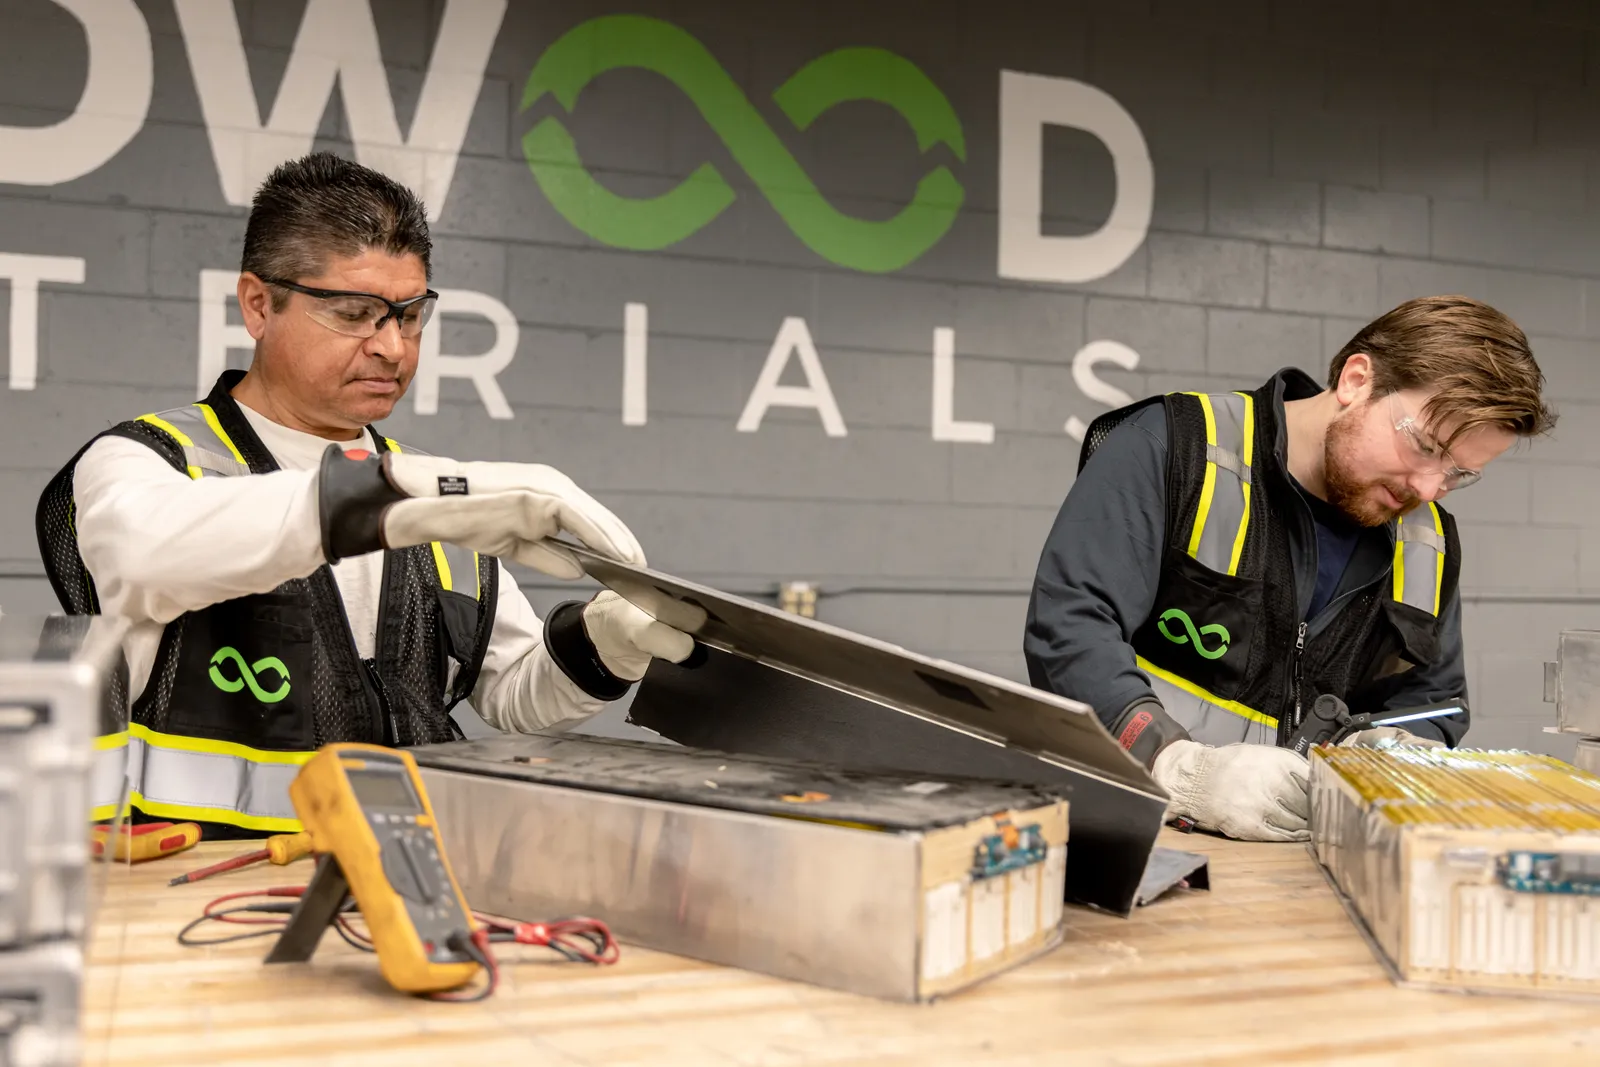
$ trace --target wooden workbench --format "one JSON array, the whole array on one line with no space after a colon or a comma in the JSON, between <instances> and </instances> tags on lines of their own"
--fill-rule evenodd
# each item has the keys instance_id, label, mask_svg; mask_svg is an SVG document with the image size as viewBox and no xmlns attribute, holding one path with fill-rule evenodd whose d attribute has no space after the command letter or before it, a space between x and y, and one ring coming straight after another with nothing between
<instances>
[{"instance_id":1,"label":"wooden workbench","mask_svg":"<svg viewBox=\"0 0 1600 1067\"><path fill-rule=\"evenodd\" d=\"M115 871L92 935L85 1012L86 1065L357 1064L408 1067L605 1065L609 1067L786 1067L803 1064L921 1067L936 1064L1247 1064L1600 1063L1600 1005L1406 991L1392 987L1300 845L1245 844L1168 831L1164 844L1211 853L1211 892L1177 891L1126 920L1069 908L1066 944L1047 956L945 1001L923 1006L886 1003L624 946L622 962L607 968L552 962L550 952L529 947L499 945L503 984L491 1000L467 1005L429 1003L393 993L381 981L374 958L351 949L330 932L311 964L262 966L269 938L206 948L180 948L174 934L206 901L225 892L305 881L311 866L249 868L173 889L165 884L172 875L245 850L239 843L205 844L183 855ZM196 937L242 930L208 923Z\"/></svg>"}]
</instances>

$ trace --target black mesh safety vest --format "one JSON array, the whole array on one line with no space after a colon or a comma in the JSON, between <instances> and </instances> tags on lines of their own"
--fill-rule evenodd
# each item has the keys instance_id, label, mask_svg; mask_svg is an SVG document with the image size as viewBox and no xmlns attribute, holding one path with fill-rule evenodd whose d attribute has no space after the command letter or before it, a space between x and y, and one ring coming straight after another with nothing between
<instances>
[{"instance_id":1,"label":"black mesh safety vest","mask_svg":"<svg viewBox=\"0 0 1600 1067\"><path fill-rule=\"evenodd\" d=\"M399 747L453 740L461 735L448 713L476 684L495 620L498 561L452 545L435 543L385 552L374 658L360 658L330 565L267 592L225 601L182 615L166 625L147 684L132 706L126 735L100 741L102 748L125 745L133 814L262 832L299 831L287 785L320 746L352 740ZM94 582L79 554L74 519L73 470L85 450L102 436L117 435L145 444L190 478L250 476L279 469L229 394L244 372L228 371L203 402L123 422L90 440L49 482L39 500L36 522L41 554L58 599L69 616L100 613ZM402 449L369 426L374 451Z\"/></svg>"},{"instance_id":2,"label":"black mesh safety vest","mask_svg":"<svg viewBox=\"0 0 1600 1067\"><path fill-rule=\"evenodd\" d=\"M1284 745L1318 694L1334 694L1354 708L1380 707L1410 671L1440 656L1439 610L1458 582L1461 551L1454 518L1432 502L1388 524L1394 545L1391 569L1362 587L1339 595L1314 621L1301 619L1288 527L1305 508L1277 454L1278 414L1274 379L1252 392L1178 393L1152 397L1099 417L1086 435L1079 468L1117 425L1148 404L1163 403L1167 422L1166 523L1159 582L1152 609L1133 633L1132 645L1164 708L1199 741L1212 744L1246 741Z\"/></svg>"}]
</instances>

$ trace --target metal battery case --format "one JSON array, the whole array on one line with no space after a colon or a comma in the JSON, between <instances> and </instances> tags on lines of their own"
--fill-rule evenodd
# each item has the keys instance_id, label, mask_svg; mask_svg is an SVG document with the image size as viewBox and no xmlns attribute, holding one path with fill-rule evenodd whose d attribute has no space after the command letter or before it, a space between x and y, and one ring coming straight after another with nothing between
<instances>
[{"instance_id":1,"label":"metal battery case","mask_svg":"<svg viewBox=\"0 0 1600 1067\"><path fill-rule=\"evenodd\" d=\"M115 823L125 792L124 749L115 743L126 734L126 678L121 651L122 623L99 617L0 617L0 824L5 836L0 845L0 1064L28 1064L32 1067L65 1067L79 1063L79 1007L85 938L112 866L95 860L90 822L99 813ZM105 802L106 810L96 813L96 800Z\"/></svg>"},{"instance_id":2,"label":"metal battery case","mask_svg":"<svg viewBox=\"0 0 1600 1067\"><path fill-rule=\"evenodd\" d=\"M1069 805L1046 788L962 779L848 772L807 763L602 738L531 735L479 739L413 749L457 878L472 908L525 922L581 912L604 919L625 942L758 972L886 999L916 1001L951 993L1048 950L1061 938Z\"/></svg>"},{"instance_id":3,"label":"metal battery case","mask_svg":"<svg viewBox=\"0 0 1600 1067\"><path fill-rule=\"evenodd\" d=\"M12 948L0 954L0 1067L79 1067L82 1047L80 1020L84 950L78 939L58 939Z\"/></svg>"},{"instance_id":4,"label":"metal battery case","mask_svg":"<svg viewBox=\"0 0 1600 1067\"><path fill-rule=\"evenodd\" d=\"M1574 765L1583 770L1600 775L1600 738L1583 738L1578 741L1573 761Z\"/></svg>"},{"instance_id":5,"label":"metal battery case","mask_svg":"<svg viewBox=\"0 0 1600 1067\"><path fill-rule=\"evenodd\" d=\"M9 841L0 850L0 948L50 938L82 936L93 897L90 826L97 772L117 777L120 753L96 738L117 736L125 727L120 682L122 625L100 617L40 617L0 616L0 823Z\"/></svg>"}]
</instances>

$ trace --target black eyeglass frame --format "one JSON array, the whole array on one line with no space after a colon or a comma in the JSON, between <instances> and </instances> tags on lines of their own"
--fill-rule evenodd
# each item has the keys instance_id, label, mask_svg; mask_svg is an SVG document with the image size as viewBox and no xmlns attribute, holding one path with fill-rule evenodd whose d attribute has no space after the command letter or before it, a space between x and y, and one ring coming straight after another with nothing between
<instances>
[{"instance_id":1,"label":"black eyeglass frame","mask_svg":"<svg viewBox=\"0 0 1600 1067\"><path fill-rule=\"evenodd\" d=\"M325 289L310 287L286 280L269 277L259 277L264 284L276 286L317 298L358 297L376 300L386 305L388 311L375 323L374 332L380 331L390 319L400 322L408 309L422 301L430 299L438 300L439 294L430 288L422 294L400 302L393 301L374 293L358 291Z\"/></svg>"}]
</instances>

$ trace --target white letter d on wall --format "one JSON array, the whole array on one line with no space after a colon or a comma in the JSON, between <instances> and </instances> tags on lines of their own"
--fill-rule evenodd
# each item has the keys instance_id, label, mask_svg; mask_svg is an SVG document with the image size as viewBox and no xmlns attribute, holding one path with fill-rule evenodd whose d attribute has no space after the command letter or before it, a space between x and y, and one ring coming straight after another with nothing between
<instances>
[{"instance_id":1,"label":"white letter d on wall","mask_svg":"<svg viewBox=\"0 0 1600 1067\"><path fill-rule=\"evenodd\" d=\"M1139 247L1148 233L1153 207L1153 168L1142 133L1130 113L1105 91L1075 80L1003 70L1001 74L998 224L998 273L1002 278L1075 284L1106 276L1122 265ZM1043 129L1047 124L1080 129L1100 139L1111 155L1117 186L1110 215L1099 230L1083 236L1042 236Z\"/></svg>"}]
</instances>

